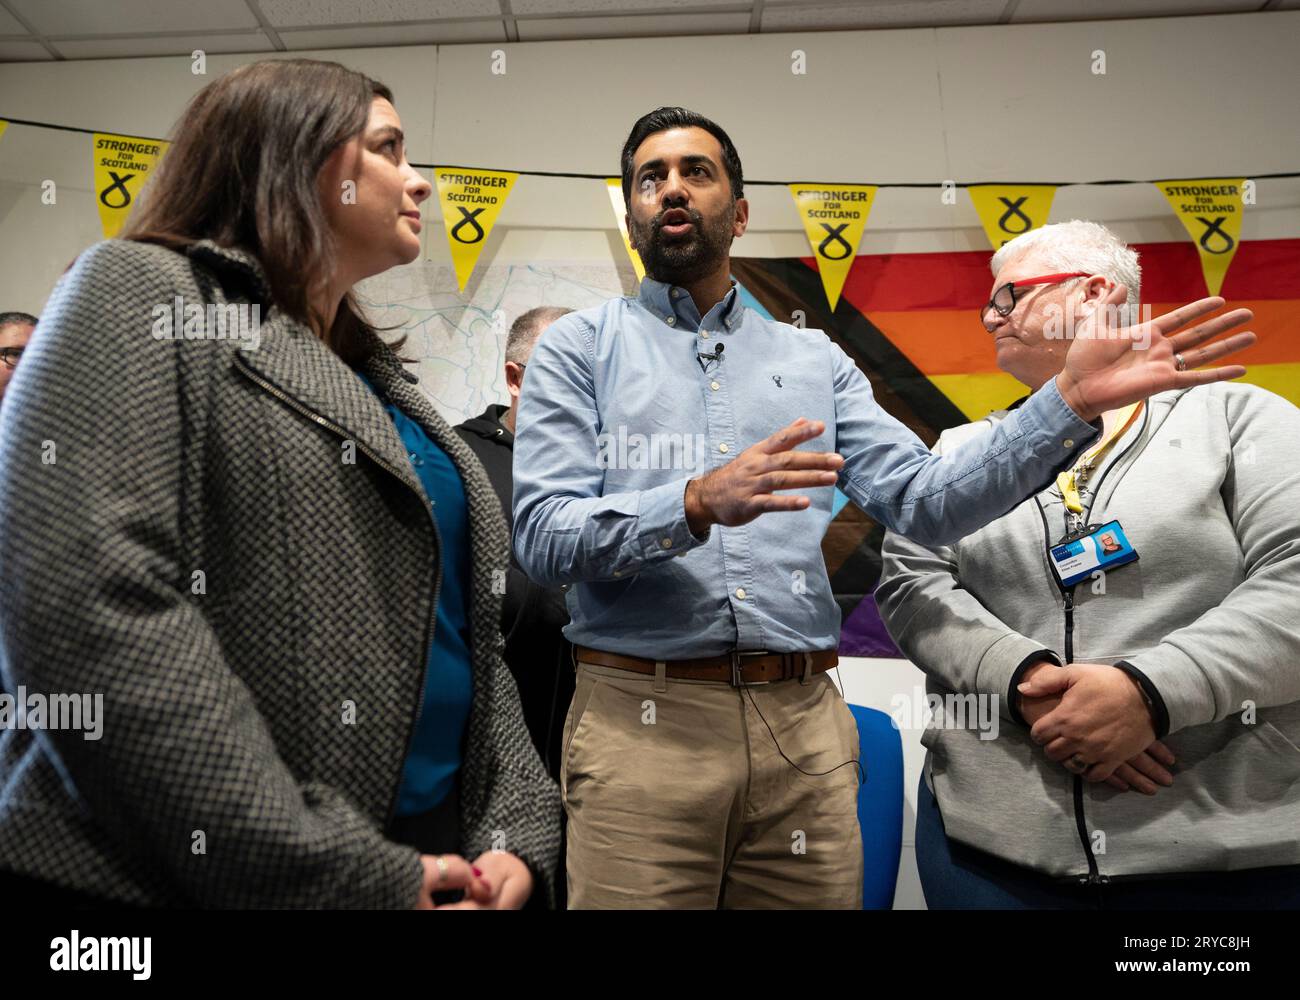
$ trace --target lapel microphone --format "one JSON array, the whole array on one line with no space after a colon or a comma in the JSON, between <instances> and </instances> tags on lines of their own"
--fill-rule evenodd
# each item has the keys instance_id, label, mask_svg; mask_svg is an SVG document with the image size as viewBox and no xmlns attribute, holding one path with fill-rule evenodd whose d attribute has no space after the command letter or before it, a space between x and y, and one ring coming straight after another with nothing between
<instances>
[{"instance_id":1,"label":"lapel microphone","mask_svg":"<svg viewBox=\"0 0 1300 1000\"><path fill-rule=\"evenodd\" d=\"M709 369L709 363L720 363L722 359L725 344L719 341L715 347L713 353L709 354L697 353L697 360L703 372L707 373Z\"/></svg>"}]
</instances>

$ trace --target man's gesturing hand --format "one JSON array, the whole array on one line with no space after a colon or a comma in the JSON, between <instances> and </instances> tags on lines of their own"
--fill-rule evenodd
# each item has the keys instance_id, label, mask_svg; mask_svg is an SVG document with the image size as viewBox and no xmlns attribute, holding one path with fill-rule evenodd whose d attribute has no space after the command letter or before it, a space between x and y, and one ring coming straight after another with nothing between
<instances>
[{"instance_id":1,"label":"man's gesturing hand","mask_svg":"<svg viewBox=\"0 0 1300 1000\"><path fill-rule=\"evenodd\" d=\"M1177 333L1180 328L1224 306L1224 299L1217 297L1204 298L1141 324L1119 328L1117 310L1128 294L1124 285L1117 284L1094 308L1076 330L1061 373L1057 377L1057 387L1066 402L1083 420L1092 421L1106 411L1133 403L1160 392L1236 378L1246 372L1241 365L1195 370L1252 345L1256 339L1254 332L1244 331L1207 344L1212 338L1250 321L1254 315L1247 309L1236 309ZM1184 370L1178 368L1178 358L1183 360Z\"/></svg>"},{"instance_id":2,"label":"man's gesturing hand","mask_svg":"<svg viewBox=\"0 0 1300 1000\"><path fill-rule=\"evenodd\" d=\"M774 490L807 489L834 485L844 461L842 455L831 453L794 451L795 446L823 434L824 422L800 419L743 451L729 463L687 484L684 498L688 527L697 537L712 524L731 526L746 524L765 512L803 510L811 501L805 496L775 496Z\"/></svg>"}]
</instances>

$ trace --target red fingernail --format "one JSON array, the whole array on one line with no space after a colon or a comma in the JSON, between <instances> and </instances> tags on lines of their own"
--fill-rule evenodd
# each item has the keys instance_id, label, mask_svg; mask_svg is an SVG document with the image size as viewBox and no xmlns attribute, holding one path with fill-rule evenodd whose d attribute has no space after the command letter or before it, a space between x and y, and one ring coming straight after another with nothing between
<instances>
[{"instance_id":1,"label":"red fingernail","mask_svg":"<svg viewBox=\"0 0 1300 1000\"><path fill-rule=\"evenodd\" d=\"M472 866L472 871L475 876L481 878L482 874L481 870L476 867Z\"/></svg>"}]
</instances>

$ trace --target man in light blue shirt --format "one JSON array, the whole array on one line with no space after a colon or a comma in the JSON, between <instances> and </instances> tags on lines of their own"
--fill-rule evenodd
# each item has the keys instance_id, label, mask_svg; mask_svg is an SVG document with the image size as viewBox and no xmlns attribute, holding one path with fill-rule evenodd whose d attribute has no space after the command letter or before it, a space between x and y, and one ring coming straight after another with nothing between
<instances>
[{"instance_id":1,"label":"man in light blue shirt","mask_svg":"<svg viewBox=\"0 0 1300 1000\"><path fill-rule=\"evenodd\" d=\"M857 727L825 670L835 664L840 622L820 551L836 486L883 526L928 544L946 543L983 526L1040 489L1094 440L1102 411L1168 388L1238 376L1242 368L1188 371L1244 345L1236 338L1198 347L1225 327L1212 321L1168 339L1163 334L1223 304L1210 298L1128 332L1150 340L1144 352L1117 338L1100 308L1071 345L1064 371L973 447L939 457L875 402L868 380L824 333L768 320L743 306L729 277L729 247L749 222L739 157L721 127L683 108L662 108L638 120L623 150L623 181L629 232L647 270L638 294L559 318L534 349L522 396L514 462L514 548L522 569L541 584L569 583L567 636L577 647L577 689L565 730L562 781L569 821L568 864L570 906L859 906L863 854L856 819Z\"/></svg>"}]
</instances>

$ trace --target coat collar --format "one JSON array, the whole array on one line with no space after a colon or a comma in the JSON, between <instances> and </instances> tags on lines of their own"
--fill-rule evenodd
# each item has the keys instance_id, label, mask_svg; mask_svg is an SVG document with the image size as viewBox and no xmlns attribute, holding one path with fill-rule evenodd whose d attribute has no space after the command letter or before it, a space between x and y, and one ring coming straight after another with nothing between
<instances>
[{"instance_id":1,"label":"coat collar","mask_svg":"<svg viewBox=\"0 0 1300 1000\"><path fill-rule=\"evenodd\" d=\"M251 253L241 248L220 245L211 240L206 239L195 242L186 248L186 255L216 273L226 287L236 286L253 300L266 306L272 302L269 283L260 261Z\"/></svg>"},{"instance_id":2,"label":"coat collar","mask_svg":"<svg viewBox=\"0 0 1300 1000\"><path fill-rule=\"evenodd\" d=\"M230 297L246 296L262 306L258 346L239 347L237 364L254 374L254 379L286 397L285 403L311 419L331 425L382 460L402 480L423 496L423 490L392 422L378 397L358 379L354 371L304 324L275 309L263 266L254 255L241 248L219 245L207 239L187 247L187 256L212 271ZM395 384L416 380L377 336L367 330L371 357L365 371L382 394L390 396Z\"/></svg>"},{"instance_id":3,"label":"coat collar","mask_svg":"<svg viewBox=\"0 0 1300 1000\"><path fill-rule=\"evenodd\" d=\"M275 309L262 265L250 252L202 240L189 248L189 255L217 274L225 288L245 290L250 297L264 304L259 346L238 348L239 364L289 399L287 404L311 419L326 421L372 452L420 496L428 499L391 419L379 397L358 378L356 373L305 325ZM380 394L417 422L433 442L450 456L470 494L492 498L488 514L500 511L493 492L471 451L440 415L429 398L415 386L418 380L379 336L366 329L362 349L367 359L361 370ZM471 518L472 531L480 534L489 530L480 524L483 504L471 504L477 516ZM476 493L470 489L472 481L482 488Z\"/></svg>"}]
</instances>

